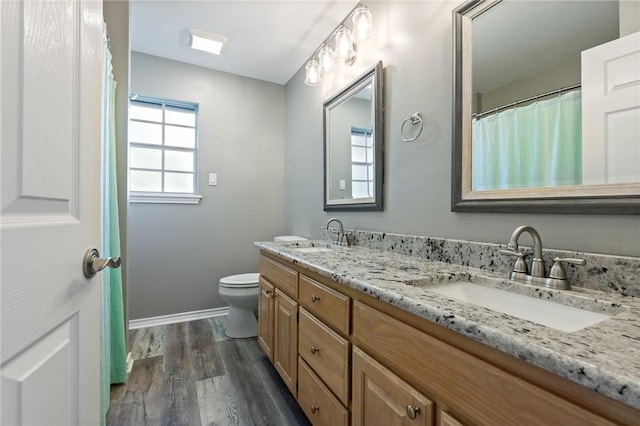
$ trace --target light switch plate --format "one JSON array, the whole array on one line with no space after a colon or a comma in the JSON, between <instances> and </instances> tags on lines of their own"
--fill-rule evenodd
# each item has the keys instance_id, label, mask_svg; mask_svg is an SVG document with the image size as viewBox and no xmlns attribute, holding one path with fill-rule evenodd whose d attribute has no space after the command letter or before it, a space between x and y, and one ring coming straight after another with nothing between
<instances>
[{"instance_id":1,"label":"light switch plate","mask_svg":"<svg viewBox=\"0 0 640 426\"><path fill-rule=\"evenodd\" d=\"M210 186L216 186L217 184L217 173L209 173L209 177L208 181Z\"/></svg>"},{"instance_id":2,"label":"light switch plate","mask_svg":"<svg viewBox=\"0 0 640 426\"><path fill-rule=\"evenodd\" d=\"M346 181L344 179L340 179L339 182L339 189L341 190L345 190L346 188Z\"/></svg>"}]
</instances>

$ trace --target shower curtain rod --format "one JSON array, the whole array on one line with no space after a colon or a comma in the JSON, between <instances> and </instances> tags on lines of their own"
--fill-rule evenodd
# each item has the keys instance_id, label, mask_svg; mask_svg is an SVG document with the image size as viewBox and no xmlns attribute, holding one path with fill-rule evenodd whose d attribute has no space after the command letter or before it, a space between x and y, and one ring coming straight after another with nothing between
<instances>
[{"instance_id":1,"label":"shower curtain rod","mask_svg":"<svg viewBox=\"0 0 640 426\"><path fill-rule=\"evenodd\" d=\"M477 114L472 114L472 118L481 118L488 115L507 109L512 108L520 104L532 101L541 98L559 93L576 89L580 88L582 84L576 84L571 86L563 87L544 93L521 100L492 109L488 111Z\"/></svg>"}]
</instances>

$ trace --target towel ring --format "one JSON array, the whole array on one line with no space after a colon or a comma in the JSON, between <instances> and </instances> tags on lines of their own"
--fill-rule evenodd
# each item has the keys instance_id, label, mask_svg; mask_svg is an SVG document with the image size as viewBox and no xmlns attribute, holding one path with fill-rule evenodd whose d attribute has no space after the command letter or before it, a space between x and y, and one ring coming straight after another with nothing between
<instances>
[{"instance_id":1,"label":"towel ring","mask_svg":"<svg viewBox=\"0 0 640 426\"><path fill-rule=\"evenodd\" d=\"M401 129L400 134L401 132L401 137L404 142L412 142L416 140L421 134L423 130L423 120L420 112L416 112L408 117L402 122ZM419 129L416 135L411 138L406 138L404 134L404 129L407 122L409 122L414 126L419 124Z\"/></svg>"}]
</instances>

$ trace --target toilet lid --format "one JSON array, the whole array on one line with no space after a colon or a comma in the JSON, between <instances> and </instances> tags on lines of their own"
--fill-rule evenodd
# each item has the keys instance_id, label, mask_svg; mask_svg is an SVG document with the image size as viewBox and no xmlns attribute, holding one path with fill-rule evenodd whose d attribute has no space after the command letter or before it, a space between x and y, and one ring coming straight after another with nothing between
<instances>
[{"instance_id":1,"label":"toilet lid","mask_svg":"<svg viewBox=\"0 0 640 426\"><path fill-rule=\"evenodd\" d=\"M220 281L220 286L233 287L254 287L258 286L259 280L259 273L248 273L244 274L240 274L223 277Z\"/></svg>"}]
</instances>

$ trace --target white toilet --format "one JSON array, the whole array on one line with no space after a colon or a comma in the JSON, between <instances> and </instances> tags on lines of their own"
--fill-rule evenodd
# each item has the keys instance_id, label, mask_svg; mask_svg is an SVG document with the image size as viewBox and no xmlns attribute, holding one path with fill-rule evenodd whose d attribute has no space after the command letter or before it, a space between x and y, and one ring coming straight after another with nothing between
<instances>
[{"instance_id":1,"label":"white toilet","mask_svg":"<svg viewBox=\"0 0 640 426\"><path fill-rule=\"evenodd\" d=\"M244 273L246 274L230 275L219 280L219 294L230 306L228 317L225 328L225 334L231 338L245 338L257 336L258 329L258 325L255 313L258 307L259 285L259 273ZM303 237L293 236L280 236L273 239L277 242L288 241L296 241L307 240Z\"/></svg>"}]
</instances>

